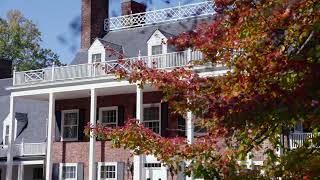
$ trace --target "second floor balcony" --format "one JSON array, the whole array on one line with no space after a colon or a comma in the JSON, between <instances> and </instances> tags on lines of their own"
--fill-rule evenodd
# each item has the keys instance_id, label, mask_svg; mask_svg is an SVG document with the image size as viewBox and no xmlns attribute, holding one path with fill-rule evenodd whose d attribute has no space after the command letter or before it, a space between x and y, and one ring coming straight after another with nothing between
<instances>
[{"instance_id":1,"label":"second floor balcony","mask_svg":"<svg viewBox=\"0 0 320 180\"><path fill-rule=\"evenodd\" d=\"M100 78L104 76L113 76L113 71L117 68L122 68L127 71L130 71L130 64L131 64L137 61L143 61L146 65L154 67L160 69L170 69L178 67L183 67L187 65L192 61L195 61L203 59L203 54L199 51L194 51L189 50L185 51L163 54L150 56L146 56L127 58L123 59L123 63L119 63L119 60L109 60L105 62L101 62L82 64L62 66L60 67L50 67L42 69L19 72L14 72L13 83L14 86L30 86L40 84L59 82L68 82L73 80L86 79L91 79Z\"/></svg>"},{"instance_id":2,"label":"second floor balcony","mask_svg":"<svg viewBox=\"0 0 320 180\"><path fill-rule=\"evenodd\" d=\"M46 143L44 142L42 143L29 143L13 144L13 146L12 148L14 157L29 156L44 156L46 153ZM8 147L9 146L3 145L1 146L0 147L0 157L6 157L8 153Z\"/></svg>"}]
</instances>

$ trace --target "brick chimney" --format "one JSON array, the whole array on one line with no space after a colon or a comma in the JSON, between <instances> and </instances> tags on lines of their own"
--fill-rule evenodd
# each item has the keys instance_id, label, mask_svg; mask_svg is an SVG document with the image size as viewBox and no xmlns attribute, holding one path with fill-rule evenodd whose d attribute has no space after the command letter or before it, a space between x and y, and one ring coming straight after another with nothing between
<instances>
[{"instance_id":1,"label":"brick chimney","mask_svg":"<svg viewBox=\"0 0 320 180\"><path fill-rule=\"evenodd\" d=\"M84 49L88 49L95 38L100 37L101 37L105 34L104 27L104 21L107 17L108 19L109 7L109 0L82 0L81 27L81 48Z\"/></svg>"},{"instance_id":2,"label":"brick chimney","mask_svg":"<svg viewBox=\"0 0 320 180\"><path fill-rule=\"evenodd\" d=\"M11 61L0 59L0 79L11 78L12 76L12 61Z\"/></svg>"},{"instance_id":3,"label":"brick chimney","mask_svg":"<svg viewBox=\"0 0 320 180\"><path fill-rule=\"evenodd\" d=\"M142 3L137 2L133 0L122 0L121 3L121 9L122 15L128 15L137 13L146 12L146 5Z\"/></svg>"}]
</instances>

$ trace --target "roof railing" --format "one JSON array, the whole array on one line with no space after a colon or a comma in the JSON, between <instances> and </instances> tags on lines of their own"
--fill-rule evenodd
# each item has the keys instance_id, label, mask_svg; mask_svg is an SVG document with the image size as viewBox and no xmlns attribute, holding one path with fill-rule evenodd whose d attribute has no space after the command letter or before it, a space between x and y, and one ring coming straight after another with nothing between
<instances>
[{"instance_id":1,"label":"roof railing","mask_svg":"<svg viewBox=\"0 0 320 180\"><path fill-rule=\"evenodd\" d=\"M110 19L105 19L104 27L105 31L110 31L142 26L155 24L160 23L185 19L196 17L211 15L215 14L215 4L211 1L205 1L198 3L185 5L162 9L133 14L129 15L114 17L108 18Z\"/></svg>"}]
</instances>

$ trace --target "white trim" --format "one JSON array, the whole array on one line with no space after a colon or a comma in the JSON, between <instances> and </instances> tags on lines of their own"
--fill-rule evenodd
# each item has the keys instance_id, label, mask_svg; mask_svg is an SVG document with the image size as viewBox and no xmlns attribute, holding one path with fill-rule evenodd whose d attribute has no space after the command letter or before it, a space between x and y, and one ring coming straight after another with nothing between
<instances>
[{"instance_id":1,"label":"white trim","mask_svg":"<svg viewBox=\"0 0 320 180\"><path fill-rule=\"evenodd\" d=\"M92 55L97 54L101 54L101 62L105 62L106 51L103 44L101 43L99 39L95 39L95 41L93 42L88 50L88 63L94 63L92 59Z\"/></svg>"},{"instance_id":2,"label":"white trim","mask_svg":"<svg viewBox=\"0 0 320 180\"><path fill-rule=\"evenodd\" d=\"M98 175L97 180L116 180L118 175L118 165L117 167L118 163L116 162L98 162L98 169L97 173ZM101 179L101 166L115 166L115 178L107 178Z\"/></svg>"},{"instance_id":3,"label":"white trim","mask_svg":"<svg viewBox=\"0 0 320 180\"><path fill-rule=\"evenodd\" d=\"M102 123L102 112L105 111L112 110L116 110L116 128L118 125L118 106L111 106L109 107L100 107L99 110L99 117L98 119L99 123L103 124L107 124L106 123Z\"/></svg>"},{"instance_id":4,"label":"white trim","mask_svg":"<svg viewBox=\"0 0 320 180\"><path fill-rule=\"evenodd\" d=\"M167 37L164 36L161 32L162 31L156 30L152 35L147 42L148 50L148 56L152 56L152 47L155 46L162 45L162 54L166 54L167 52L168 47L167 44L167 39L168 41Z\"/></svg>"},{"instance_id":5,"label":"white trim","mask_svg":"<svg viewBox=\"0 0 320 180\"><path fill-rule=\"evenodd\" d=\"M78 170L78 163L59 163L59 179L62 180L63 180L62 175L62 168L65 167L75 167L75 178L71 178L73 179L77 179L78 177L77 178L78 174L77 172Z\"/></svg>"},{"instance_id":6,"label":"white trim","mask_svg":"<svg viewBox=\"0 0 320 180\"><path fill-rule=\"evenodd\" d=\"M12 165L42 165L44 164L44 160L36 160L34 161L14 161L13 160ZM7 163L3 161L4 162L0 162L0 165L7 165Z\"/></svg>"},{"instance_id":7,"label":"white trim","mask_svg":"<svg viewBox=\"0 0 320 180\"><path fill-rule=\"evenodd\" d=\"M161 107L161 103L152 103L150 104L143 104L143 119L142 123L147 122L157 122L155 121L145 121L144 116L144 111L145 113L144 109L147 108L154 107L158 107L159 109L159 135L161 135L161 124L162 126L161 117L161 109L162 111Z\"/></svg>"},{"instance_id":8,"label":"white trim","mask_svg":"<svg viewBox=\"0 0 320 180\"><path fill-rule=\"evenodd\" d=\"M79 131L78 133L79 129L79 118L80 120L79 114L80 116L79 111L79 109L73 109L69 110L62 110L61 113L61 141L77 141L79 137L78 138ZM76 138L65 138L63 137L64 133L64 125L65 127L64 123L65 119L64 121L64 114L67 113L77 113L78 118L77 121L77 131Z\"/></svg>"}]
</instances>

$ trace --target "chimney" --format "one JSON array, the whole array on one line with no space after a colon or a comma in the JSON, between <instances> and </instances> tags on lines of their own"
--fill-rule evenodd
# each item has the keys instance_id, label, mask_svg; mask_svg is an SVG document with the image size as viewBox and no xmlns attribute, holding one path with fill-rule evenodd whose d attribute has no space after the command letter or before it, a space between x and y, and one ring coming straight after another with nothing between
<instances>
[{"instance_id":1,"label":"chimney","mask_svg":"<svg viewBox=\"0 0 320 180\"><path fill-rule=\"evenodd\" d=\"M0 79L11 78L12 76L12 61L0 59Z\"/></svg>"},{"instance_id":2,"label":"chimney","mask_svg":"<svg viewBox=\"0 0 320 180\"><path fill-rule=\"evenodd\" d=\"M100 37L101 37L105 34L104 27L104 21L107 17L108 19L109 7L109 0L82 0L81 19L81 49L88 49L95 38Z\"/></svg>"},{"instance_id":3,"label":"chimney","mask_svg":"<svg viewBox=\"0 0 320 180\"><path fill-rule=\"evenodd\" d=\"M146 5L142 3L139 3L133 0L122 0L121 3L121 9L122 15L128 15L138 13L146 12Z\"/></svg>"}]
</instances>

